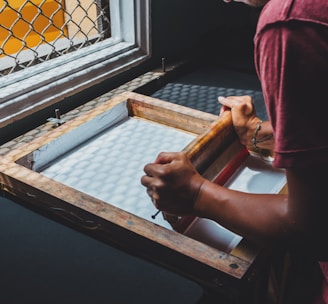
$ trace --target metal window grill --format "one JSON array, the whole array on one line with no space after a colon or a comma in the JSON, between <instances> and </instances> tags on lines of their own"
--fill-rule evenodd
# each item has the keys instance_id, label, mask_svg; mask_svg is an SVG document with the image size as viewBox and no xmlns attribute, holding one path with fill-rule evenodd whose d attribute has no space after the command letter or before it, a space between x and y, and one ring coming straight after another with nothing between
<instances>
[{"instance_id":1,"label":"metal window grill","mask_svg":"<svg viewBox=\"0 0 328 304\"><path fill-rule=\"evenodd\" d=\"M109 0L6 0L0 0L0 76L4 76L27 67L40 63L84 47L98 42L110 37L111 35L110 23Z\"/></svg>"}]
</instances>

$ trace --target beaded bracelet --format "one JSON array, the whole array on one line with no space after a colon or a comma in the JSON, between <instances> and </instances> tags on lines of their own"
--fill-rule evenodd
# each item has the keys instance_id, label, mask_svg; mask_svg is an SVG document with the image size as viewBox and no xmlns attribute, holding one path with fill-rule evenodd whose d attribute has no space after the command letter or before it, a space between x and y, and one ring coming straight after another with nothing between
<instances>
[{"instance_id":1,"label":"beaded bracelet","mask_svg":"<svg viewBox=\"0 0 328 304\"><path fill-rule=\"evenodd\" d=\"M257 146L258 141L257 140L257 136L259 131L261 130L261 126L263 122L264 121L260 120L257 125L253 136L251 141L253 146L256 151L260 151L261 149L258 147Z\"/></svg>"}]
</instances>

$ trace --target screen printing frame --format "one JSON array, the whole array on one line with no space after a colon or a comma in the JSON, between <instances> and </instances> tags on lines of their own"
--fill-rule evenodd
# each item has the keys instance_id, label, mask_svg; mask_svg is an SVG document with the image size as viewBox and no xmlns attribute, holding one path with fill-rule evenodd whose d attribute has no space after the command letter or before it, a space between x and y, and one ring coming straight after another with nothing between
<instances>
[{"instance_id":1,"label":"screen printing frame","mask_svg":"<svg viewBox=\"0 0 328 304\"><path fill-rule=\"evenodd\" d=\"M214 179L236 155L245 148L241 146L233 129L230 112L226 112L220 117L136 93L130 92L125 92L114 97L86 113L64 124L35 140L12 151L3 157L0 162L0 181L2 190L9 193L30 207L40 211L47 216L57 219L70 226L132 254L142 257L195 281L209 290L226 295L236 301L243 298L246 293L250 293L250 285L254 283L256 275L260 270L259 263L263 259L262 250L244 240L230 253L222 251L190 238L176 231L167 229L107 203L48 178L33 170L33 152L91 121L118 105L124 103L128 110L129 116L135 116L151 121L196 134L196 138L184 149L199 172L209 179Z\"/></svg>"}]
</instances>

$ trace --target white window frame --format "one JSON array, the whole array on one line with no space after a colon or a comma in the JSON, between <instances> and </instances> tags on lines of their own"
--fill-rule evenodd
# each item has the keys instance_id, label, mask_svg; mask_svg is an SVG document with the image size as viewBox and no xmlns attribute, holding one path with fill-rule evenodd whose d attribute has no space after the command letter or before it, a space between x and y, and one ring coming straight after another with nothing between
<instances>
[{"instance_id":1,"label":"white window frame","mask_svg":"<svg viewBox=\"0 0 328 304\"><path fill-rule=\"evenodd\" d=\"M127 70L139 64L151 56L150 43L150 0L110 0L111 28L111 37L103 41L29 68L4 76L0 80L0 128L58 102L64 98L70 96Z\"/></svg>"}]
</instances>

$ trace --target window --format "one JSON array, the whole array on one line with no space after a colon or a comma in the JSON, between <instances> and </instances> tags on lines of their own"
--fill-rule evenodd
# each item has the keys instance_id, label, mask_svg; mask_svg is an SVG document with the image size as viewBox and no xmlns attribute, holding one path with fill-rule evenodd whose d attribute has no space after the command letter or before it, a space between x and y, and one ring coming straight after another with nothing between
<instances>
[{"instance_id":1,"label":"window","mask_svg":"<svg viewBox=\"0 0 328 304\"><path fill-rule=\"evenodd\" d=\"M19 70L62 55L73 51L88 45L96 43L110 37L110 31L109 0L29 0L10 0L6 1L0 0L0 48L1 52L0 59L0 76L7 75Z\"/></svg>"},{"instance_id":2,"label":"window","mask_svg":"<svg viewBox=\"0 0 328 304\"><path fill-rule=\"evenodd\" d=\"M7 44L5 51L2 43L2 55L0 55L0 71L4 64L4 57L11 58L12 53L19 52L22 58L15 59L22 66L37 54L39 59L37 63L28 64L18 71L0 77L0 127L59 101L65 97L76 93L132 67L147 59L150 55L149 30L149 20L150 0L87 0L83 1L61 0L39 0L29 1L23 0L15 1L16 5L22 2L30 4L30 10L35 10L37 6L53 3L58 8L51 11L51 7L42 10L41 19L33 18L27 28L21 25L20 30L10 28L16 39L16 46ZM0 30L4 31L4 22L3 15L5 10L1 10L1 7L8 7L9 1L0 0ZM26 38L26 42L23 46L17 42L17 36ZM44 21L47 16L52 19L51 26L46 26ZM29 15L25 12L23 21L25 26ZM38 28L41 36L35 33L34 28ZM78 11L86 13L82 18ZM101 7L102 14L98 14ZM66 16L69 10L69 18ZM74 2L77 6L73 7Z\"/></svg>"}]
</instances>

